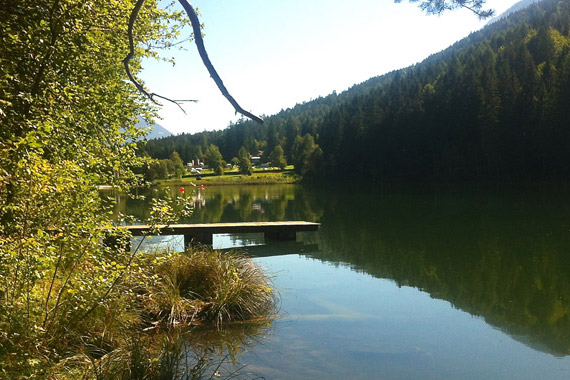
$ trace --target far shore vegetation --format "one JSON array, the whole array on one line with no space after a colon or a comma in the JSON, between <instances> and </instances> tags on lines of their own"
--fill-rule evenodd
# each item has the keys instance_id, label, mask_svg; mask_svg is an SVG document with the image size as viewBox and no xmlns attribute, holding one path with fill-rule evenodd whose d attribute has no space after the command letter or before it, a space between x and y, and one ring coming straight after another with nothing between
<instances>
[{"instance_id":1,"label":"far shore vegetation","mask_svg":"<svg viewBox=\"0 0 570 380\"><path fill-rule=\"evenodd\" d=\"M241 174L236 170L226 172L222 175L216 175L210 171L205 171L200 175L191 175L180 178L173 178L153 181L157 185L168 185L172 186L179 185L183 186L194 185L198 186L203 185L254 185L277 184L288 184L299 183L303 178L299 175L294 173L292 168L283 171L279 170L258 170L254 169L250 175Z\"/></svg>"}]
</instances>

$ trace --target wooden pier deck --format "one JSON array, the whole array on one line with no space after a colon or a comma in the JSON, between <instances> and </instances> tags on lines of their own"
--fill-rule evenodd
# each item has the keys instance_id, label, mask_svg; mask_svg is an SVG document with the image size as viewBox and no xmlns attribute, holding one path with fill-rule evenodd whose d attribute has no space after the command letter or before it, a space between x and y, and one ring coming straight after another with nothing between
<instances>
[{"instance_id":1,"label":"wooden pier deck","mask_svg":"<svg viewBox=\"0 0 570 380\"><path fill-rule=\"evenodd\" d=\"M188 224L178 224L163 226L159 226L161 235L184 235L184 247L194 242L205 244L212 244L214 234L249 233L264 233L266 241L271 240L296 240L296 232L316 231L320 228L320 223L301 221L287 221L283 222L250 222L228 223ZM130 225L119 227L129 230L133 236L143 236L149 234L151 227L147 225Z\"/></svg>"}]
</instances>

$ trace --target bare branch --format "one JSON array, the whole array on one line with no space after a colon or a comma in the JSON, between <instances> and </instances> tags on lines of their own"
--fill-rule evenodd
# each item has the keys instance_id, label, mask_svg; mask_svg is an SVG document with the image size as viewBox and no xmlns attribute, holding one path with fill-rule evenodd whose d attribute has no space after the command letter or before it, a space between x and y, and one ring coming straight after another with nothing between
<instances>
[{"instance_id":1,"label":"bare branch","mask_svg":"<svg viewBox=\"0 0 570 380\"><path fill-rule=\"evenodd\" d=\"M123 61L126 73L130 81L135 85L138 90L151 100L154 104L161 105L154 99L157 97L175 104L186 114L186 112L181 105L182 102L197 102L197 100L174 100L155 93L149 93L139 81L135 78L130 69L129 62L135 56L135 52L133 32L135 22L145 0L138 0L130 14L128 26L129 52Z\"/></svg>"},{"instance_id":2,"label":"bare branch","mask_svg":"<svg viewBox=\"0 0 570 380\"><path fill-rule=\"evenodd\" d=\"M234 108L236 112L260 123L263 123L263 119L243 109L229 93L224 84L212 64L207 54L204 44L201 32L199 19L194 9L187 0L178 0L185 10L189 17L193 28L195 42L202 60L208 71L218 87L220 91L226 98Z\"/></svg>"}]
</instances>

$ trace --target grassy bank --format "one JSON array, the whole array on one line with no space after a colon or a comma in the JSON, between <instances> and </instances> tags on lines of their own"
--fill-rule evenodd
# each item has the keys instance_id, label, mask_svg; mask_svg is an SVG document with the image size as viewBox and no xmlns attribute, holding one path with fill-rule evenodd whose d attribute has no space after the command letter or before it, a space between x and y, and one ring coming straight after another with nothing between
<instances>
[{"instance_id":1,"label":"grassy bank","mask_svg":"<svg viewBox=\"0 0 570 380\"><path fill-rule=\"evenodd\" d=\"M242 175L237 172L229 172L220 176L214 174L207 171L200 175L195 175L178 179L159 180L155 182L157 185L176 186L183 186L192 184L201 185L240 185L238 184L251 185L284 184L300 183L301 177L290 170L285 171L256 171L251 175Z\"/></svg>"},{"instance_id":2,"label":"grassy bank","mask_svg":"<svg viewBox=\"0 0 570 380\"><path fill-rule=\"evenodd\" d=\"M198 247L183 253L163 251L136 255L124 275L119 275L107 296L93 309L75 318L67 319L51 330L39 331L36 336L24 336L16 331L4 331L5 336L0 335L0 379L158 379L191 379L212 378L204 374L218 370L221 358L234 355L251 334L256 335L270 324L276 312L276 296L269 278L250 258L239 253L222 253L207 247ZM209 337L220 335L225 339L208 341L199 338L206 333ZM105 263L111 271L120 268L115 262ZM232 338L222 332L229 328L234 331ZM18 336L18 339L3 339L8 336ZM3 327L14 330L17 326ZM237 323L238 329L230 327Z\"/></svg>"}]
</instances>

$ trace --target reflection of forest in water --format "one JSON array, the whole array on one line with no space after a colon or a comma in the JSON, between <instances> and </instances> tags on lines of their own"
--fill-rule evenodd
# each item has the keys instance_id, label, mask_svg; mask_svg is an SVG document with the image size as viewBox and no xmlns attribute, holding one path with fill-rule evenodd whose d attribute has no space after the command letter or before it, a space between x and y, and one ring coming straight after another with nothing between
<instances>
[{"instance_id":1,"label":"reflection of forest in water","mask_svg":"<svg viewBox=\"0 0 570 380\"><path fill-rule=\"evenodd\" d=\"M340 262L377 277L391 279L400 285L415 287L427 292L433 297L447 300L455 307L483 318L491 325L501 329L516 339L536 349L561 356L570 354L570 196L570 188L553 186L501 187L444 186L440 187L412 186L394 186L378 189L339 185L320 188L275 185L210 188L194 194L195 213L187 222L298 220L317 221L323 224L318 236L320 250L310 255L326 262ZM139 217L144 217L146 199L142 201L129 200L126 204Z\"/></svg>"},{"instance_id":2,"label":"reflection of forest in water","mask_svg":"<svg viewBox=\"0 0 570 380\"><path fill-rule=\"evenodd\" d=\"M538 186L528 189L492 187L474 189L466 186L410 191L410 187L380 191L355 192L350 195L327 192L319 200L329 206L320 221L323 225L320 233L321 253L315 255L323 260L343 262L377 277L392 279L399 285L415 287L427 292L433 297L449 301L454 307L482 317L490 324L501 329L516 339L536 349L561 356L570 354L570 200L568 188L548 189Z\"/></svg>"},{"instance_id":3,"label":"reflection of forest in water","mask_svg":"<svg viewBox=\"0 0 570 380\"><path fill-rule=\"evenodd\" d=\"M184 193L180 192L178 187L166 189L172 197L184 196L191 197L194 208L193 215L179 222L184 223L210 223L221 222L303 220L316 222L322 215L312 209L315 203L310 194L298 185L276 185L260 186L227 186L207 187L203 189L196 187L186 187ZM152 197L159 196L163 190L149 189L144 191L138 190L144 199L133 199L129 197L120 197L117 212L132 215L141 220L147 220Z\"/></svg>"}]
</instances>

